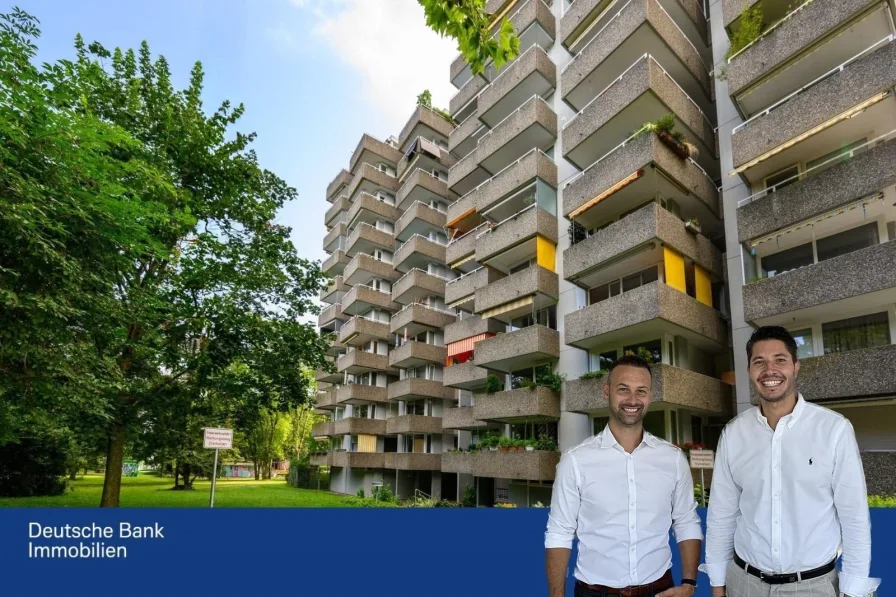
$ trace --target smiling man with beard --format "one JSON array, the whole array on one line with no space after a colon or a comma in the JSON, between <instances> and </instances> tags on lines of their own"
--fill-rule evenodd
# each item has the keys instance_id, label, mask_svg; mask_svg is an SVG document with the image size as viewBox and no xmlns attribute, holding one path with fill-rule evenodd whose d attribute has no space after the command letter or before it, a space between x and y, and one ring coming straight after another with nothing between
<instances>
[{"instance_id":1,"label":"smiling man with beard","mask_svg":"<svg viewBox=\"0 0 896 597\"><path fill-rule=\"evenodd\" d=\"M869 577L871 552L870 521L863 468L851 422L838 413L806 401L796 390L800 366L795 339L782 327L762 327L756 330L747 344L750 381L760 398L759 405L740 414L727 425L720 438L713 474L707 524L706 564L700 568L709 574L713 597L832 597L841 592L852 597L872 595L880 581ZM835 564L842 552L842 570L838 576Z\"/></svg>"},{"instance_id":2,"label":"smiling man with beard","mask_svg":"<svg viewBox=\"0 0 896 597\"><path fill-rule=\"evenodd\" d=\"M611 420L602 432L564 453L557 468L545 541L549 597L565 596L565 583L573 539L578 538L575 597L603 597L621 595L628 597L691 597L695 589L702 537L700 521L697 515L690 469L681 450L644 430L643 421L651 401L652 384L649 364L635 355L625 355L611 367L603 390ZM682 584L675 587L671 572L670 529L674 534L681 554L683 575Z\"/></svg>"}]
</instances>

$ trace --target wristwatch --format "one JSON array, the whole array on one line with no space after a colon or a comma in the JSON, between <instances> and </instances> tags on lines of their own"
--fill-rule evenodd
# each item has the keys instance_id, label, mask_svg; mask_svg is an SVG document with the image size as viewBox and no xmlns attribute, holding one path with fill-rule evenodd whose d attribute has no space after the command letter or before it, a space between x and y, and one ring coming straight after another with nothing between
<instances>
[{"instance_id":1,"label":"wristwatch","mask_svg":"<svg viewBox=\"0 0 896 597\"><path fill-rule=\"evenodd\" d=\"M681 581L682 586L683 585L687 584L693 586L696 591L697 585L697 581L694 579L687 578L683 578Z\"/></svg>"}]
</instances>

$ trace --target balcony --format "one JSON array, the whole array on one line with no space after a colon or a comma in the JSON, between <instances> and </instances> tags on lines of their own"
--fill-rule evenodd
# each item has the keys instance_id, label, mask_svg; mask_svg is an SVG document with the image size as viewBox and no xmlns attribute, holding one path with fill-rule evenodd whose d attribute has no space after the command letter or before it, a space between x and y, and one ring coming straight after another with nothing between
<instances>
[{"instance_id":1,"label":"balcony","mask_svg":"<svg viewBox=\"0 0 896 597\"><path fill-rule=\"evenodd\" d=\"M372 452L368 453L362 452L351 452L340 451L331 453L328 455L331 467L348 468L361 468L380 469L384 468L386 454Z\"/></svg>"},{"instance_id":2,"label":"balcony","mask_svg":"<svg viewBox=\"0 0 896 597\"><path fill-rule=\"evenodd\" d=\"M496 126L530 98L536 95L544 98L550 96L556 87L557 77L556 66L540 46L535 45L530 48L511 64L505 67L491 83L481 91L478 98L477 113L480 121L491 127Z\"/></svg>"},{"instance_id":3,"label":"balcony","mask_svg":"<svg viewBox=\"0 0 896 597\"><path fill-rule=\"evenodd\" d=\"M577 53L597 35L601 32L607 24L619 11L619 7L623 5L622 0L584 0L574 2L565 12L561 21L562 43L573 54ZM689 40L701 47L705 47L708 37L707 17L703 12L703 3L698 0L661 0L660 4L665 12L671 16L675 25L681 29Z\"/></svg>"},{"instance_id":4,"label":"balcony","mask_svg":"<svg viewBox=\"0 0 896 597\"><path fill-rule=\"evenodd\" d=\"M394 312L400 309L399 305L392 301L391 293L382 291L360 284L356 284L343 298L342 304L344 313L348 315L360 315L372 309L381 309Z\"/></svg>"},{"instance_id":5,"label":"balcony","mask_svg":"<svg viewBox=\"0 0 896 597\"><path fill-rule=\"evenodd\" d=\"M446 247L442 244L419 235L414 235L402 244L395 252L393 259L394 269L404 273L416 268L424 268L430 262L445 263L446 253Z\"/></svg>"},{"instance_id":6,"label":"balcony","mask_svg":"<svg viewBox=\"0 0 896 597\"><path fill-rule=\"evenodd\" d=\"M363 284L367 284L375 278L381 278L394 281L398 276L393 267L391 262L379 260L369 255L361 253L354 256L351 260L344 268L343 276L346 284L352 286Z\"/></svg>"},{"instance_id":7,"label":"balcony","mask_svg":"<svg viewBox=\"0 0 896 597\"><path fill-rule=\"evenodd\" d=\"M335 408L336 404L337 388L335 387L330 387L325 391L319 391L317 395L315 406L316 408L321 410Z\"/></svg>"},{"instance_id":8,"label":"balcony","mask_svg":"<svg viewBox=\"0 0 896 597\"><path fill-rule=\"evenodd\" d=\"M620 141L626 139L646 121L655 121L671 112L675 118L675 127L700 150L696 160L706 170L715 171L718 163L715 134L712 123L697 103L653 56L644 54L613 80L570 121L564 127L564 157L579 168L584 169L614 149Z\"/></svg>"},{"instance_id":9,"label":"balcony","mask_svg":"<svg viewBox=\"0 0 896 597\"><path fill-rule=\"evenodd\" d=\"M443 232L446 221L446 214L419 201L412 204L396 223L395 228L395 239L402 243L415 235L427 236L431 232Z\"/></svg>"},{"instance_id":10,"label":"balcony","mask_svg":"<svg viewBox=\"0 0 896 597\"><path fill-rule=\"evenodd\" d=\"M588 289L617 278L622 274L640 270L663 261L664 247L670 247L707 271L717 280L724 278L721 254L707 237L700 233L694 234L686 230L684 221L669 212L657 203L650 204L598 231L590 237L568 248L563 255L564 275L567 280Z\"/></svg>"},{"instance_id":11,"label":"balcony","mask_svg":"<svg viewBox=\"0 0 896 597\"><path fill-rule=\"evenodd\" d=\"M328 228L336 225L338 218L343 212L347 212L351 206L351 201L349 197L345 195L339 197L334 201L332 206L328 208L325 214L325 224Z\"/></svg>"},{"instance_id":12,"label":"balcony","mask_svg":"<svg viewBox=\"0 0 896 597\"><path fill-rule=\"evenodd\" d=\"M558 224L556 216L533 204L527 208L485 230L477 235L475 258L478 263L504 270L527 255L536 256L536 236L541 236L556 244L558 237Z\"/></svg>"},{"instance_id":13,"label":"balcony","mask_svg":"<svg viewBox=\"0 0 896 597\"><path fill-rule=\"evenodd\" d=\"M313 466L329 466L331 463L331 454L324 452L317 452L309 454L309 463Z\"/></svg>"},{"instance_id":14,"label":"balcony","mask_svg":"<svg viewBox=\"0 0 896 597\"><path fill-rule=\"evenodd\" d=\"M452 313L432 308L423 304L411 304L406 306L392 316L390 326L391 333L404 335L406 329L408 337L415 337L421 332L445 328L456 320L456 316Z\"/></svg>"},{"instance_id":15,"label":"balcony","mask_svg":"<svg viewBox=\"0 0 896 597\"><path fill-rule=\"evenodd\" d=\"M345 284L342 275L336 275L328 285L320 290L319 295L319 301L332 304L341 300L341 293L348 292L351 288Z\"/></svg>"},{"instance_id":16,"label":"balcony","mask_svg":"<svg viewBox=\"0 0 896 597\"><path fill-rule=\"evenodd\" d=\"M383 387L357 384L349 384L338 388L336 395L336 400L339 405L352 404L352 405L374 403L384 404L388 402L387 388Z\"/></svg>"},{"instance_id":17,"label":"balcony","mask_svg":"<svg viewBox=\"0 0 896 597\"><path fill-rule=\"evenodd\" d=\"M409 142L421 135L428 138L432 138L432 133L447 139L454 128L453 124L449 122L443 117L433 110L424 106L418 105L407 122L404 126L399 135L399 146L402 152L407 150Z\"/></svg>"},{"instance_id":18,"label":"balcony","mask_svg":"<svg viewBox=\"0 0 896 597\"><path fill-rule=\"evenodd\" d=\"M630 0L617 10L615 4L606 12L613 13L581 49L561 74L563 98L574 110L583 110L601 90L605 90L631 65L646 54L652 55L704 112L712 113L713 109L709 99L712 95L709 68L712 59L707 47L699 34L700 27L689 16L685 16L685 3L696 9L697 0ZM690 24L691 40L677 23ZM673 19L669 10L678 15L678 20ZM705 20L701 20L705 31Z\"/></svg>"},{"instance_id":19,"label":"balcony","mask_svg":"<svg viewBox=\"0 0 896 597\"><path fill-rule=\"evenodd\" d=\"M896 394L896 345L887 345L802 359L799 375L799 390L811 401L824 403L857 400L868 400L876 398L889 398Z\"/></svg>"},{"instance_id":20,"label":"balcony","mask_svg":"<svg viewBox=\"0 0 896 597\"><path fill-rule=\"evenodd\" d=\"M455 400L455 394L452 388L444 387L441 381L418 378L406 378L404 379L390 383L388 389L388 396L390 400L409 400L430 398L434 399L451 400Z\"/></svg>"},{"instance_id":21,"label":"balcony","mask_svg":"<svg viewBox=\"0 0 896 597\"><path fill-rule=\"evenodd\" d=\"M726 416L732 413L732 387L719 379L662 363L651 365L652 377L652 402L678 406L716 416ZM603 393L604 379L577 380L565 381L564 395L567 411L588 414L606 416L608 405ZM801 371L800 378L800 387L802 392L803 376Z\"/></svg>"},{"instance_id":22,"label":"balcony","mask_svg":"<svg viewBox=\"0 0 896 597\"><path fill-rule=\"evenodd\" d=\"M343 168L340 172L329 184L326 191L326 197L329 202L333 202L339 194L350 186L353 179L352 174Z\"/></svg>"},{"instance_id":23,"label":"balcony","mask_svg":"<svg viewBox=\"0 0 896 597\"><path fill-rule=\"evenodd\" d=\"M472 458L472 474L478 477L497 478L536 481L550 481L554 480L556 468L559 463L560 452L535 451L510 452L492 451L479 451L471 454Z\"/></svg>"},{"instance_id":24,"label":"balcony","mask_svg":"<svg viewBox=\"0 0 896 597\"><path fill-rule=\"evenodd\" d=\"M396 282L392 288L392 299L399 304L406 305L421 302L432 296L444 296L446 280L440 277L419 269L412 269Z\"/></svg>"},{"instance_id":25,"label":"balcony","mask_svg":"<svg viewBox=\"0 0 896 597\"><path fill-rule=\"evenodd\" d=\"M472 474L473 468L473 462L474 454L462 452L446 452L441 455L441 472L447 473Z\"/></svg>"},{"instance_id":26,"label":"balcony","mask_svg":"<svg viewBox=\"0 0 896 597\"><path fill-rule=\"evenodd\" d=\"M681 208L683 215L698 217L709 237L721 231L718 190L712 180L696 163L689 159L683 160L665 143L654 134L650 133L626 141L569 181L563 192L563 215L569 219L574 219L586 229L592 228L644 201L646 197L659 196L674 200Z\"/></svg>"},{"instance_id":27,"label":"balcony","mask_svg":"<svg viewBox=\"0 0 896 597\"><path fill-rule=\"evenodd\" d=\"M332 277L337 277L344 273L345 270L350 262L350 259L343 250L336 250L326 259L322 262L321 267L323 272Z\"/></svg>"},{"instance_id":28,"label":"balcony","mask_svg":"<svg viewBox=\"0 0 896 597\"><path fill-rule=\"evenodd\" d=\"M484 386L490 371L482 367L477 366L472 360L467 362L448 366L443 369L443 379L442 383L446 387L461 389L470 390Z\"/></svg>"},{"instance_id":29,"label":"balcony","mask_svg":"<svg viewBox=\"0 0 896 597\"><path fill-rule=\"evenodd\" d=\"M387 203L368 193L361 193L356 197L354 202L347 215L347 219L349 223L349 228L355 229L362 222L373 225L379 220L386 220L390 222L395 222L401 217L401 211L394 206Z\"/></svg>"},{"instance_id":30,"label":"balcony","mask_svg":"<svg viewBox=\"0 0 896 597\"><path fill-rule=\"evenodd\" d=\"M386 432L386 419L374 419L355 417L349 417L333 422L333 433L336 435L354 435L358 434L377 435L384 435Z\"/></svg>"},{"instance_id":31,"label":"balcony","mask_svg":"<svg viewBox=\"0 0 896 597\"><path fill-rule=\"evenodd\" d=\"M456 155L461 159L467 156L475 149L478 138L488 130L488 127L482 124L475 111L462 122L454 130L449 137L449 151Z\"/></svg>"},{"instance_id":32,"label":"balcony","mask_svg":"<svg viewBox=\"0 0 896 597\"><path fill-rule=\"evenodd\" d=\"M479 93L488 83L488 82L482 75L471 77L450 99L449 102L449 110L453 118L458 121L462 121L476 110L476 99Z\"/></svg>"},{"instance_id":33,"label":"balcony","mask_svg":"<svg viewBox=\"0 0 896 597\"><path fill-rule=\"evenodd\" d=\"M318 317L318 327L325 327L337 320L344 321L348 319L348 316L344 315L342 309L342 305L337 303L328 306L322 309Z\"/></svg>"},{"instance_id":34,"label":"balcony","mask_svg":"<svg viewBox=\"0 0 896 597\"><path fill-rule=\"evenodd\" d=\"M389 418L386 422L386 433L391 435L396 434L442 434L442 421L441 417L437 417L420 415L401 415Z\"/></svg>"},{"instance_id":35,"label":"balcony","mask_svg":"<svg viewBox=\"0 0 896 597\"><path fill-rule=\"evenodd\" d=\"M401 345L391 350L389 354L389 362L390 366L404 369L417 367L427 364L432 364L441 365L445 362L446 350L445 346L439 346L417 341L410 340Z\"/></svg>"},{"instance_id":36,"label":"balcony","mask_svg":"<svg viewBox=\"0 0 896 597\"><path fill-rule=\"evenodd\" d=\"M352 375L360 375L364 373L375 372L380 372L395 373L395 370L390 368L388 361L388 355L384 354L377 354L363 351L359 349L355 349L342 356L337 360L336 365L338 371L348 373Z\"/></svg>"},{"instance_id":37,"label":"balcony","mask_svg":"<svg viewBox=\"0 0 896 597\"><path fill-rule=\"evenodd\" d=\"M765 31L760 37L728 59L727 76L729 92L746 116L754 114L815 80L858 54L870 44L883 39L891 33L892 23L887 3L876 0L815 0L803 3Z\"/></svg>"},{"instance_id":38,"label":"balcony","mask_svg":"<svg viewBox=\"0 0 896 597\"><path fill-rule=\"evenodd\" d=\"M479 227L460 234L451 239L446 247L446 264L453 269L469 272L478 267L473 260L475 255L476 235L484 229L484 224Z\"/></svg>"},{"instance_id":39,"label":"balcony","mask_svg":"<svg viewBox=\"0 0 896 597\"><path fill-rule=\"evenodd\" d=\"M699 302L685 293L660 282L652 282L643 286L580 309L565 316L565 344L587 350L602 346L627 345L656 338L667 332L680 335L703 350L717 352L727 344L727 328L716 310Z\"/></svg>"},{"instance_id":40,"label":"balcony","mask_svg":"<svg viewBox=\"0 0 896 597\"><path fill-rule=\"evenodd\" d=\"M886 139L838 164L826 168L803 179L769 193L762 192L737 209L738 237L740 242L745 242L793 225L871 194L877 191L896 184L896 169L891 166L896 163L896 135L889 135Z\"/></svg>"},{"instance_id":41,"label":"balcony","mask_svg":"<svg viewBox=\"0 0 896 597\"><path fill-rule=\"evenodd\" d=\"M480 167L491 173L497 173L534 148L544 151L555 145L558 130L556 112L538 95L532 97L480 138L473 154ZM449 171L449 186L451 176Z\"/></svg>"},{"instance_id":42,"label":"balcony","mask_svg":"<svg viewBox=\"0 0 896 597\"><path fill-rule=\"evenodd\" d=\"M556 303L559 298L559 278L556 273L538 265L534 265L475 291L474 312L489 319L494 318L506 323L515 318Z\"/></svg>"},{"instance_id":43,"label":"balcony","mask_svg":"<svg viewBox=\"0 0 896 597\"><path fill-rule=\"evenodd\" d=\"M317 369L315 373L315 380L320 383L342 383L344 380L344 373L336 371L330 372L323 369Z\"/></svg>"},{"instance_id":44,"label":"balcony","mask_svg":"<svg viewBox=\"0 0 896 597\"><path fill-rule=\"evenodd\" d=\"M444 338L446 345L483 334L489 333L494 335L504 332L506 327L503 323L491 318L486 319L473 315L452 323L444 328Z\"/></svg>"},{"instance_id":45,"label":"balcony","mask_svg":"<svg viewBox=\"0 0 896 597\"><path fill-rule=\"evenodd\" d=\"M896 239L835 257L818 263L747 284L743 287L745 319L758 325L780 325L792 322L795 318L802 320L845 310L846 300L853 308L861 308L868 305L879 305L896 302ZM823 310L813 308L825 305Z\"/></svg>"},{"instance_id":46,"label":"balcony","mask_svg":"<svg viewBox=\"0 0 896 597\"><path fill-rule=\"evenodd\" d=\"M559 331L540 325L534 325L479 341L475 346L475 357L477 365L506 373L526 367L530 367L559 358Z\"/></svg>"},{"instance_id":47,"label":"balcony","mask_svg":"<svg viewBox=\"0 0 896 597\"><path fill-rule=\"evenodd\" d=\"M441 470L441 454L404 452L386 453L385 468L391 470L424 471L437 471Z\"/></svg>"},{"instance_id":48,"label":"balcony","mask_svg":"<svg viewBox=\"0 0 896 597\"><path fill-rule=\"evenodd\" d=\"M538 387L534 389L524 388L487 394L476 395L472 415L475 419L485 421L497 421L503 423L520 423L554 421L560 420L560 394L544 387Z\"/></svg>"},{"instance_id":49,"label":"balcony","mask_svg":"<svg viewBox=\"0 0 896 597\"><path fill-rule=\"evenodd\" d=\"M539 179L543 181L553 188L557 188L558 180L556 163L542 151L533 149L498 173L472 190L465 198L469 202L465 211L475 210L476 215L484 213L514 192ZM455 208L456 204L449 207L448 214L448 221L453 223L465 214Z\"/></svg>"},{"instance_id":50,"label":"balcony","mask_svg":"<svg viewBox=\"0 0 896 597\"><path fill-rule=\"evenodd\" d=\"M398 149L367 134L364 134L356 147L350 160L350 171L357 176L357 170L359 165L368 164L375 164L379 162L384 162L394 167L398 164L402 157L401 153Z\"/></svg>"},{"instance_id":51,"label":"balcony","mask_svg":"<svg viewBox=\"0 0 896 597\"><path fill-rule=\"evenodd\" d=\"M365 253L370 254L376 249L382 249L390 251L394 248L394 237L392 233L379 229L372 225L365 222L360 222L350 234L346 243L346 256L351 257L359 253Z\"/></svg>"},{"instance_id":52,"label":"balcony","mask_svg":"<svg viewBox=\"0 0 896 597\"><path fill-rule=\"evenodd\" d=\"M490 172L481 167L477 158L477 153L475 149L461 159L449 170L448 177L448 186L450 190L458 195L465 194L490 177Z\"/></svg>"},{"instance_id":53,"label":"balcony","mask_svg":"<svg viewBox=\"0 0 896 597\"><path fill-rule=\"evenodd\" d=\"M370 320L356 315L343 324L339 332L339 339L340 343L350 346L363 346L374 340L387 340L391 339L388 323Z\"/></svg>"},{"instance_id":54,"label":"balcony","mask_svg":"<svg viewBox=\"0 0 896 597\"><path fill-rule=\"evenodd\" d=\"M345 249L345 240L349 234L347 224L343 222L338 222L326 233L322 244L324 252L331 253L339 249Z\"/></svg>"},{"instance_id":55,"label":"balcony","mask_svg":"<svg viewBox=\"0 0 896 597\"><path fill-rule=\"evenodd\" d=\"M311 432L313 438L325 438L334 436L334 421L324 421L319 423L313 424Z\"/></svg>"},{"instance_id":56,"label":"balcony","mask_svg":"<svg viewBox=\"0 0 896 597\"><path fill-rule=\"evenodd\" d=\"M466 406L464 407L447 408L443 410L442 422L443 430L453 430L457 429L464 430L473 430L486 428L490 425L484 421L475 420L473 417L473 406ZM443 455L443 463L445 457Z\"/></svg>"},{"instance_id":57,"label":"balcony","mask_svg":"<svg viewBox=\"0 0 896 597\"><path fill-rule=\"evenodd\" d=\"M502 272L486 267L481 267L447 283L445 290L445 303L451 307L470 307L466 310L471 310L476 291L505 277ZM473 236L475 241L475 232Z\"/></svg>"},{"instance_id":58,"label":"balcony","mask_svg":"<svg viewBox=\"0 0 896 597\"><path fill-rule=\"evenodd\" d=\"M731 139L734 169L752 182L760 181L764 177L809 156L826 153L823 149L835 150L848 140L859 138L878 127L896 128L893 113L896 107L891 90L896 83L896 43L888 42L859 58L841 70L837 70L767 111L761 113L734 129Z\"/></svg>"},{"instance_id":59,"label":"balcony","mask_svg":"<svg viewBox=\"0 0 896 597\"><path fill-rule=\"evenodd\" d=\"M448 189L447 181L443 180L420 168L416 168L403 182L396 197L397 206L400 211L408 210L416 202L427 205L433 202L440 202L451 203L456 199L456 195Z\"/></svg>"}]
</instances>

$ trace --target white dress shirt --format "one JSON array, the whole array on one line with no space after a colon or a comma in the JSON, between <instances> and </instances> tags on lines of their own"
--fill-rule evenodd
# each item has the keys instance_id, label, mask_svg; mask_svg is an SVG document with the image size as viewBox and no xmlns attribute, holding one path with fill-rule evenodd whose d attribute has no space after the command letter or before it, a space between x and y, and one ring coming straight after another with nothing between
<instances>
[{"instance_id":1,"label":"white dress shirt","mask_svg":"<svg viewBox=\"0 0 896 597\"><path fill-rule=\"evenodd\" d=\"M579 542L575 577L585 583L620 588L651 583L662 577L671 566L670 528L678 542L690 539L703 540L701 524L696 511L691 474L682 450L644 431L642 442L630 455L619 445L609 427L563 454L557 468L545 541L545 548L571 548L575 535Z\"/></svg>"},{"instance_id":2,"label":"white dress shirt","mask_svg":"<svg viewBox=\"0 0 896 597\"><path fill-rule=\"evenodd\" d=\"M870 521L863 468L852 425L840 414L807 401L799 394L793 413L782 418L773 431L759 408L755 407L739 415L726 426L719 442L712 479L707 525L706 564L700 568L708 574L712 586L724 586L727 566L735 552L750 565L770 573L802 572L827 564L843 552L840 592L856 597L873 593L880 581L869 577L871 552Z\"/></svg>"}]
</instances>

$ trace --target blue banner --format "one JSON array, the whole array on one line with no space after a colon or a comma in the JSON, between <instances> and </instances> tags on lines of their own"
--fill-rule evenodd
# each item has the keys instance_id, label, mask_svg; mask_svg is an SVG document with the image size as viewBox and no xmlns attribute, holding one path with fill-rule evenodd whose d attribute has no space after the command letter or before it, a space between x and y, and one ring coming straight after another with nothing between
<instances>
[{"instance_id":1,"label":"blue banner","mask_svg":"<svg viewBox=\"0 0 896 597\"><path fill-rule=\"evenodd\" d=\"M544 509L218 509L214 510L136 509L0 509L0 566L5 572L0 595L52 595L69 594L155 596L171 592L178 594L250 595L286 590L290 595L439 596L521 595L546 596L543 537L548 511ZM872 575L884 578L878 596L896 595L896 577L887 572L896 564L896 510L872 510L873 554ZM698 595L709 595L706 577L701 574ZM677 549L673 549L675 579L680 578ZM571 575L567 594L572 594Z\"/></svg>"}]
</instances>

